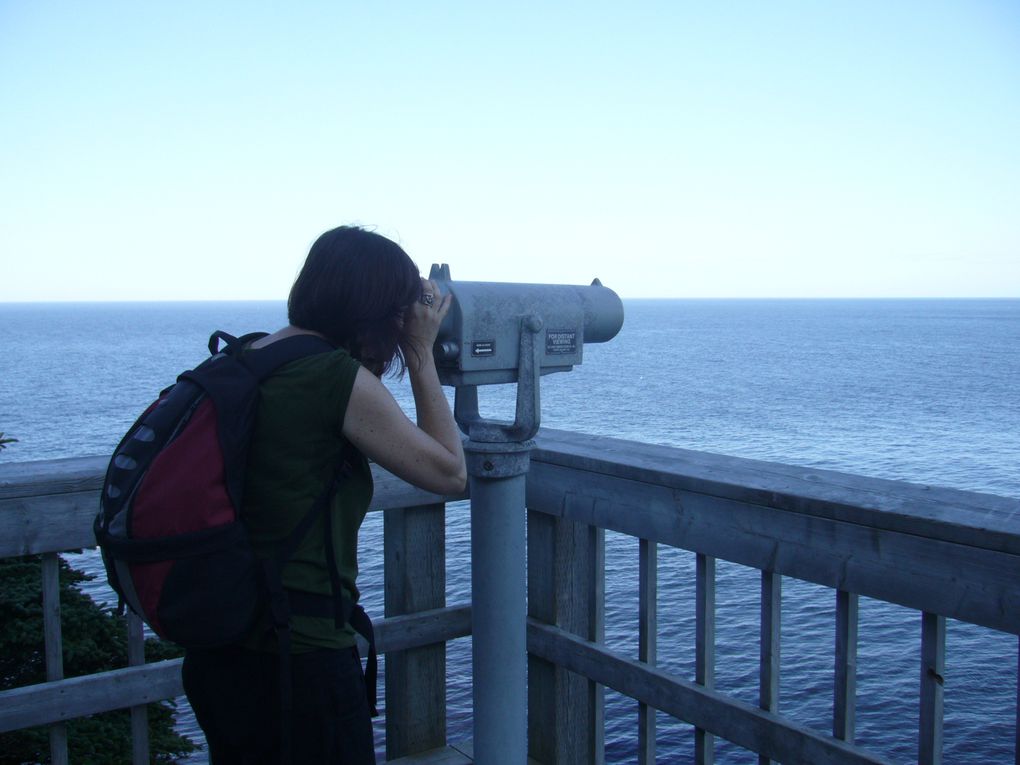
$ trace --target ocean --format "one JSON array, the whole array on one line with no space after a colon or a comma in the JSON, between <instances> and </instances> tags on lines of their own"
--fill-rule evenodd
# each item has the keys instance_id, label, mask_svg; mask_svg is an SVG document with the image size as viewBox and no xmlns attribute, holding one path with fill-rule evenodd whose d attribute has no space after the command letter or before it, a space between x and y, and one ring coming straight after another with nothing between
<instances>
[{"instance_id":1,"label":"ocean","mask_svg":"<svg viewBox=\"0 0 1020 765\"><path fill-rule=\"evenodd\" d=\"M1020 496L1020 300L626 300L624 328L613 342L585 347L583 366L542 379L543 425L661 444L1015 497ZM180 371L201 361L210 331L272 330L286 323L283 302L1 304L0 318L0 431L19 440L0 453L5 462L109 453L141 409ZM950 620L947 629L945 700L945 762L971 765L1013 761L1018 638ZM897 762L915 762L921 617L916 611L861 598L856 741ZM798 721L827 733L831 725L834 598L831 590L787 578L784 583L780 709ZM758 573L720 560L717 587L717 688L752 704L757 698ZM693 679L694 643L694 555L670 548L659 548L659 665ZM607 532L607 644L635 655L637 623L637 541ZM449 645L449 738L470 738L470 642L462 639ZM468 510L457 502L448 511L448 603L466 602L470 596ZM606 761L612 764L636 761L636 703L606 691ZM369 613L382 614L381 517L372 513L361 535L362 588ZM691 728L659 714L658 762L688 763L694 754ZM511 415L513 386L497 386L481 393L483 414ZM754 755L718 741L717 763L756 763ZM401 405L411 405L407 382L388 381ZM85 553L73 563L97 574L95 554ZM110 597L100 581L88 589L100 601ZM181 729L194 734L194 722L185 712Z\"/></svg>"}]
</instances>

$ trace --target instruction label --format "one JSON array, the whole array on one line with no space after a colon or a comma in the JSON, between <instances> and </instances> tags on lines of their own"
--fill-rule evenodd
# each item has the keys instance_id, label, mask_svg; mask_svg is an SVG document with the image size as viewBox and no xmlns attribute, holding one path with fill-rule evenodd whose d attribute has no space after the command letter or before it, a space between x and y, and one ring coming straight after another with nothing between
<instances>
[{"instance_id":1,"label":"instruction label","mask_svg":"<svg viewBox=\"0 0 1020 765\"><path fill-rule=\"evenodd\" d=\"M577 330L570 330L547 330L546 335L546 355L572 355L577 353Z\"/></svg>"},{"instance_id":2,"label":"instruction label","mask_svg":"<svg viewBox=\"0 0 1020 765\"><path fill-rule=\"evenodd\" d=\"M495 344L493 340L489 340L485 341L477 341L472 344L472 357L488 357L493 355L495 351Z\"/></svg>"}]
</instances>

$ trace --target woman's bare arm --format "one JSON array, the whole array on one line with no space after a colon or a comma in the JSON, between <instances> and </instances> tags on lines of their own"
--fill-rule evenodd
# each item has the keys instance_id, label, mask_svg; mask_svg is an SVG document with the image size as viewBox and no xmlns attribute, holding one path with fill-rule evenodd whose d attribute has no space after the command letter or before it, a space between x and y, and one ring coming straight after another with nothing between
<instances>
[{"instance_id":1,"label":"woman's bare arm","mask_svg":"<svg viewBox=\"0 0 1020 765\"><path fill-rule=\"evenodd\" d=\"M411 307L405 319L406 341L403 349L408 368L417 415L417 425L411 422L379 379L362 367L359 371L352 390L342 432L360 451L392 473L417 486L441 494L456 494L463 490L466 482L466 468L460 434L440 384L431 350L440 324L449 309L450 295L430 306L418 303ZM424 282L424 289L438 296L438 289L433 282Z\"/></svg>"}]
</instances>

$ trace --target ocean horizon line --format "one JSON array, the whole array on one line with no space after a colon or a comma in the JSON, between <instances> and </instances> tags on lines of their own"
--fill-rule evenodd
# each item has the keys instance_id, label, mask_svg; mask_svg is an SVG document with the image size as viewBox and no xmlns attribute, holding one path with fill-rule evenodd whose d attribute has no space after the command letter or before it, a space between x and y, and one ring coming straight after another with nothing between
<instances>
[{"instance_id":1,"label":"ocean horizon line","mask_svg":"<svg viewBox=\"0 0 1020 765\"><path fill-rule=\"evenodd\" d=\"M1020 295L1010 296L709 296L639 297L620 295L621 300L632 302L841 302L1009 302L1020 301ZM117 306L140 305L176 305L253 304L286 303L286 298L164 298L158 299L54 299L32 300L0 300L0 307L15 306L63 306L84 305L93 306L106 305Z\"/></svg>"}]
</instances>

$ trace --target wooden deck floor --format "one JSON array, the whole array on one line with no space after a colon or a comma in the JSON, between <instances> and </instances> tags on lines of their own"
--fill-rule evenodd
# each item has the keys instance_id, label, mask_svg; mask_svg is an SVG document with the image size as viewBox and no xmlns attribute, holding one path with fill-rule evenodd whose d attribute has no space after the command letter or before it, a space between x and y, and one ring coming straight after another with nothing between
<instances>
[{"instance_id":1,"label":"wooden deck floor","mask_svg":"<svg viewBox=\"0 0 1020 765\"><path fill-rule=\"evenodd\" d=\"M391 761L387 761L386 765L469 765L473 764L473 759L462 751L452 746L448 746L437 749L401 758Z\"/></svg>"},{"instance_id":2,"label":"wooden deck floor","mask_svg":"<svg viewBox=\"0 0 1020 765\"><path fill-rule=\"evenodd\" d=\"M470 765L474 763L472 741L456 743L427 752L412 755L385 763L385 765ZM539 765L534 759L529 758L528 765Z\"/></svg>"}]
</instances>

